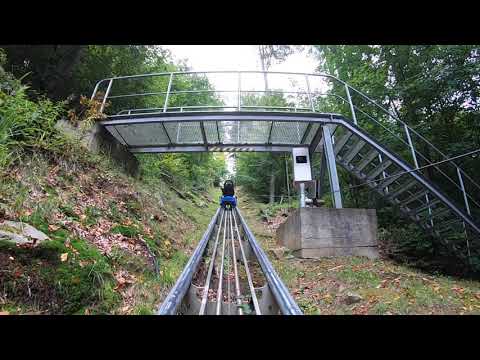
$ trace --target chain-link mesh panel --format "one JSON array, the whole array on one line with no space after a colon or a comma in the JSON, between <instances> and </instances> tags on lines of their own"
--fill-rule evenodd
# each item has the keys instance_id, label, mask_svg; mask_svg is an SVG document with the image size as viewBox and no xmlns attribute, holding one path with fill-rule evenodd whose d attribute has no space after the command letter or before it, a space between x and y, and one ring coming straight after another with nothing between
<instances>
[{"instance_id":1,"label":"chain-link mesh panel","mask_svg":"<svg viewBox=\"0 0 480 360\"><path fill-rule=\"evenodd\" d=\"M279 144L300 144L304 133L307 127L307 123L299 122L274 122L273 125L271 137L271 142Z\"/></svg>"},{"instance_id":2,"label":"chain-link mesh panel","mask_svg":"<svg viewBox=\"0 0 480 360\"><path fill-rule=\"evenodd\" d=\"M115 126L116 129L120 135L129 146L156 145L165 145L170 143L161 123L152 123L150 124L119 125Z\"/></svg>"}]
</instances>

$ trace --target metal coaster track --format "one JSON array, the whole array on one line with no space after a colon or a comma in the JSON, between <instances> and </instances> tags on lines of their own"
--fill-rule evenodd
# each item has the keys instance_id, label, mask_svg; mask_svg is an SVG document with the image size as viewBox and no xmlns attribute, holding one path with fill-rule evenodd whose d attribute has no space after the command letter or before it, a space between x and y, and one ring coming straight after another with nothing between
<instances>
[{"instance_id":1,"label":"metal coaster track","mask_svg":"<svg viewBox=\"0 0 480 360\"><path fill-rule=\"evenodd\" d=\"M398 208L401 214L416 223L442 245L454 250L459 257L465 258L480 254L480 185L459 166L459 162L446 155L420 133L403 121L394 113L343 81L331 75L298 73L250 71L213 71L209 72L179 72L146 74L108 78L97 83L92 96L100 102L102 112L108 101L116 109L99 123L132 153L227 151L247 151L290 152L295 147L308 147L311 155L320 154L321 174L328 168L335 207L342 207L340 187L335 165L341 166L386 201ZM248 77L265 75L271 77L288 77L296 82L296 89L279 89L268 91L248 88ZM197 88L185 90L181 85L188 77L198 79L206 75L227 76L234 89L211 89L201 84ZM251 94L279 94L295 98L286 106L272 106L246 103L245 98ZM115 84L131 82L145 83L145 92L115 93ZM211 104L204 96L190 97L194 95L212 94L230 96L234 101ZM152 98L151 106L135 108L130 101L139 98ZM312 85L321 81L329 85L327 90L314 89ZM332 109L340 110L342 114L332 113ZM192 99L200 99L195 103Z\"/></svg>"},{"instance_id":2,"label":"metal coaster track","mask_svg":"<svg viewBox=\"0 0 480 360\"><path fill-rule=\"evenodd\" d=\"M218 209L211 221L206 231L180 276L161 306L158 311L158 315L173 315L177 314L198 315L301 315L302 312L273 268L267 257L258 244L238 208L231 210Z\"/></svg>"}]
</instances>

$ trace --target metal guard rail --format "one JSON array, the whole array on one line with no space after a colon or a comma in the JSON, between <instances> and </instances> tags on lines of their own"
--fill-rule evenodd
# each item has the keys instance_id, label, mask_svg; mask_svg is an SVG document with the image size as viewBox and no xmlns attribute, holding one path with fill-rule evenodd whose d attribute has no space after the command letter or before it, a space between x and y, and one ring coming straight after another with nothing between
<instances>
[{"instance_id":1,"label":"metal guard rail","mask_svg":"<svg viewBox=\"0 0 480 360\"><path fill-rule=\"evenodd\" d=\"M195 272L199 265L211 235L215 227L221 209L219 208L216 212L211 221L199 244L179 277L160 307L157 313L159 315L175 315L175 314L188 290ZM238 208L235 208L250 245L258 261L267 280L268 285L272 292L283 315L304 315L274 269L264 252L258 244L253 234L246 223Z\"/></svg>"},{"instance_id":2,"label":"metal guard rail","mask_svg":"<svg viewBox=\"0 0 480 360\"><path fill-rule=\"evenodd\" d=\"M357 112L366 115L369 120L379 125L393 136L401 141L411 153L412 160L405 159L410 164L419 169L418 156L429 165L436 161L421 153L415 145L411 135L416 135L417 140L427 145L432 152L438 156L440 160L448 160L447 156L423 136L404 122L396 115L378 103L362 92L336 77L328 74L295 73L291 72L247 71L190 71L180 72L166 72L113 77L100 80L96 85L90 99L94 99L102 83L107 82L107 88L101 99L101 107L99 111L103 112L108 99L117 99L129 97L156 95L165 95L165 100L162 108L155 108L163 113L173 109L182 112L191 109L201 109L196 111L207 111L212 108L225 109L232 109L237 111L248 110L252 108L273 108L269 106L246 106L241 104L241 94L246 93L293 93L307 95L308 107L299 108L295 107L278 107L279 110L318 112L313 96L332 96L349 105L353 124L363 128L357 121ZM192 75L200 74L232 74L238 76L238 85L237 90L226 90L204 89L177 91L171 89L175 76ZM266 91L252 90L242 90L242 74L259 74L297 76L303 77L306 87L306 91L288 91L270 90ZM476 211L480 211L480 203L471 195L480 193L480 185L460 167L453 161L448 161L441 166L450 165L452 171L459 180L454 180L435 164L434 168L450 183L453 184L463 197L464 208L468 215L472 216L471 205L476 205ZM206 105L169 107L169 99L172 94L197 94L207 92L224 93L237 93L237 106L221 106ZM168 78L168 85L166 91L158 92L152 92L117 95L111 96L110 93L114 82L131 79L135 80L162 76ZM362 110L359 103L353 101L352 94L358 94L364 100L382 113L388 115L389 119L393 120L397 128L395 132ZM344 88L345 98L334 93L326 94L311 91L310 84L310 78L324 78L337 84ZM120 113L127 112L126 116L138 114L137 110L151 111L151 109L122 109ZM467 180L471 188L467 187Z\"/></svg>"},{"instance_id":3,"label":"metal guard rail","mask_svg":"<svg viewBox=\"0 0 480 360\"><path fill-rule=\"evenodd\" d=\"M258 244L253 234L246 223L237 206L236 211L251 247L255 254L267 280L269 286L274 295L277 302L281 310L283 315L303 315L303 314L288 290L281 280L271 264L268 260L267 256Z\"/></svg>"},{"instance_id":4,"label":"metal guard rail","mask_svg":"<svg viewBox=\"0 0 480 360\"><path fill-rule=\"evenodd\" d=\"M220 207L216 212L207 228L207 229L193 254L189 260L174 286L169 293L157 312L158 315L174 315L181 303L191 283L194 274L199 265L208 242L213 231L219 215L220 213Z\"/></svg>"}]
</instances>

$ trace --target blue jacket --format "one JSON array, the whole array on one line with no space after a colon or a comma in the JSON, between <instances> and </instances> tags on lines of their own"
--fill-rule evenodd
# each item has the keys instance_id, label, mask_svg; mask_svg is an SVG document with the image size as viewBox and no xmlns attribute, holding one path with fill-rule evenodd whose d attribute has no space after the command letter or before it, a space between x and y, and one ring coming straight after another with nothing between
<instances>
[{"instance_id":1,"label":"blue jacket","mask_svg":"<svg viewBox=\"0 0 480 360\"><path fill-rule=\"evenodd\" d=\"M234 196L223 195L220 199L220 205L223 206L227 203L229 203L233 206L235 207L237 204L236 197Z\"/></svg>"}]
</instances>

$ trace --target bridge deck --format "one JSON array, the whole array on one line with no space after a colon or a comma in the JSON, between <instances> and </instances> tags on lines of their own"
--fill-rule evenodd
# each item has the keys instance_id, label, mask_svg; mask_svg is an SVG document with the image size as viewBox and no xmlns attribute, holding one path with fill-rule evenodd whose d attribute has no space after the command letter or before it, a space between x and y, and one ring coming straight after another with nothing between
<instances>
[{"instance_id":1,"label":"bridge deck","mask_svg":"<svg viewBox=\"0 0 480 360\"><path fill-rule=\"evenodd\" d=\"M257 112L246 111L244 112L204 112L176 113L170 112L150 114L130 114L110 116L101 123L116 139L127 147L130 152L194 152L217 151L254 151L289 152L293 147L318 145L321 129L320 124L331 122L335 119L344 119L341 115L325 113Z\"/></svg>"}]
</instances>

